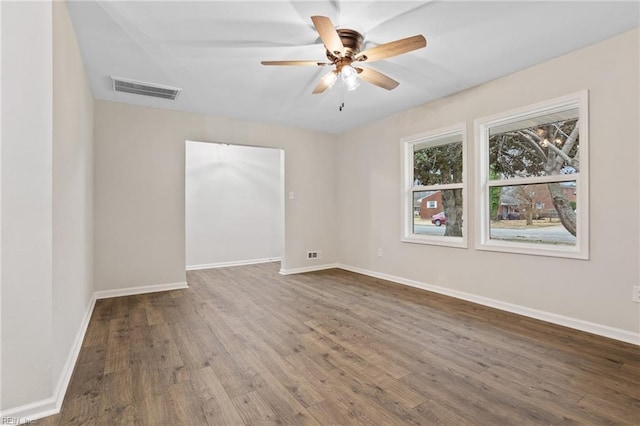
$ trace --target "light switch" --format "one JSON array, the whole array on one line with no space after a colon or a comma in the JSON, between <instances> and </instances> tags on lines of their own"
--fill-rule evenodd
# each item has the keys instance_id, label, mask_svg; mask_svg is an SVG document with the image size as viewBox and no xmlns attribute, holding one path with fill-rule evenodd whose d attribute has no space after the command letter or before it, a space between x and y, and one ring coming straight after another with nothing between
<instances>
[{"instance_id":1,"label":"light switch","mask_svg":"<svg viewBox=\"0 0 640 426\"><path fill-rule=\"evenodd\" d=\"M293 200L294 198L294 192L292 191L290 192L289 193L289 199Z\"/></svg>"}]
</instances>

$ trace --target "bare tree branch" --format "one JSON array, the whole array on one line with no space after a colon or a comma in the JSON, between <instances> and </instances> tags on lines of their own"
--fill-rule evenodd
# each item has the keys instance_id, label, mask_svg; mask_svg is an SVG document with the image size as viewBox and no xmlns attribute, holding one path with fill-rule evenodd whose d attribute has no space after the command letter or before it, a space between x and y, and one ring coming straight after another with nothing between
<instances>
[{"instance_id":1,"label":"bare tree branch","mask_svg":"<svg viewBox=\"0 0 640 426\"><path fill-rule=\"evenodd\" d=\"M569 138L569 135L565 134L567 133L563 131L558 123L555 123L554 126L558 132L560 132L565 138ZM564 122L563 123L564 125Z\"/></svg>"},{"instance_id":2,"label":"bare tree branch","mask_svg":"<svg viewBox=\"0 0 640 426\"><path fill-rule=\"evenodd\" d=\"M567 155L564 151L558 148L553 144L549 142L548 148L558 155L559 157L555 158L557 163L559 161L562 166L562 161L565 161L570 164L573 160L572 158Z\"/></svg>"},{"instance_id":3,"label":"bare tree branch","mask_svg":"<svg viewBox=\"0 0 640 426\"><path fill-rule=\"evenodd\" d=\"M579 132L579 120L577 120L571 133L567 138L567 139L564 144L562 149L566 155L567 154L571 151L577 140Z\"/></svg>"},{"instance_id":4,"label":"bare tree branch","mask_svg":"<svg viewBox=\"0 0 640 426\"><path fill-rule=\"evenodd\" d=\"M528 141L530 142L530 146L532 146L538 155L544 160L547 158L545 153L542 149L539 144L539 141L537 141L530 135L526 132L519 131L518 134L522 136Z\"/></svg>"}]
</instances>

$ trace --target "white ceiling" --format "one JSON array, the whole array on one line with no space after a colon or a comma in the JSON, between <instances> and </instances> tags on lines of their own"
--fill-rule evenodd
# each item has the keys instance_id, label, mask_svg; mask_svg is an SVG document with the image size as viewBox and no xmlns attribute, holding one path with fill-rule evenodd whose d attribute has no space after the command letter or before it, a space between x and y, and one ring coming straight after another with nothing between
<instances>
[{"instance_id":1,"label":"white ceiling","mask_svg":"<svg viewBox=\"0 0 640 426\"><path fill-rule=\"evenodd\" d=\"M462 90L547 60L637 27L640 23L639 2L521 2L338 1L244 1L156 2L70 1L68 6L83 56L93 95L99 99L271 123L337 133ZM325 51L310 20L311 15L328 16L337 27L356 29L365 35L365 48L418 34L427 37L427 48L367 65L399 81L400 86L391 92L363 82L357 90L345 94L345 109L339 112L340 91L337 86L322 95L310 94L320 76L328 70L323 67L267 67L260 64L261 60L299 59L325 61ZM180 87L183 91L175 102L112 91L110 76Z\"/></svg>"}]
</instances>

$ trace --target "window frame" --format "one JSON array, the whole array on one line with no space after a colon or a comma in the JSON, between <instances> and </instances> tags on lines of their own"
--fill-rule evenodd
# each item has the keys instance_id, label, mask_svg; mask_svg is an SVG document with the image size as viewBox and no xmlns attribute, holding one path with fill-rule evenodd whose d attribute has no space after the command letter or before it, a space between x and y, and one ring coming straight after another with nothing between
<instances>
[{"instance_id":1,"label":"window frame","mask_svg":"<svg viewBox=\"0 0 640 426\"><path fill-rule=\"evenodd\" d=\"M418 234L413 233L414 214L413 197L414 191L423 191L457 189L461 189L463 202L462 214L463 222L468 224L467 217L468 208L467 195L468 178L467 173L467 128L466 123L459 123L454 125L406 137L401 139L402 182L401 235L401 242L462 248L467 248L468 235L468 226L465 226L462 237ZM444 145L448 143L437 143L439 139L460 134L462 145L462 182L451 184L443 184L423 186L414 186L413 171L414 146L427 144L431 147Z\"/></svg>"},{"instance_id":2,"label":"window frame","mask_svg":"<svg viewBox=\"0 0 640 426\"><path fill-rule=\"evenodd\" d=\"M589 160L588 89L579 92L531 105L476 119L474 123L474 134L477 139L475 152L477 169L476 192L478 199L475 204L476 210L476 220L475 249L480 250L589 260ZM525 178L517 177L491 181L489 175L489 137L491 128L553 113L570 110L578 108L579 129L580 171L574 174L529 177ZM529 243L491 239L489 190L493 187L511 186L555 182L567 182L576 181L577 238L575 246Z\"/></svg>"}]
</instances>

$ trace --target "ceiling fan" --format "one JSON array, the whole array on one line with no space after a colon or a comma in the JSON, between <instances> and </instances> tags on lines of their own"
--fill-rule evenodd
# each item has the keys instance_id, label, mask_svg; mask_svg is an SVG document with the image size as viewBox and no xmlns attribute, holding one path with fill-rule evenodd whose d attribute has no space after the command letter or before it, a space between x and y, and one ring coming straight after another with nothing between
<instances>
[{"instance_id":1,"label":"ceiling fan","mask_svg":"<svg viewBox=\"0 0 640 426\"><path fill-rule=\"evenodd\" d=\"M383 44L361 51L362 44L364 39L362 34L352 29L336 29L328 17L320 16L312 16L311 19L326 49L326 56L330 62L323 62L299 60L261 61L262 65L318 66L336 66L333 70L323 76L315 87L312 93L317 94L322 93L331 88L340 77L347 90L353 90L359 86L358 77L367 82L391 91L400 84L386 75L370 68L364 68L358 67L353 63L364 62L368 63L392 57L425 47L426 39L421 35L406 38Z\"/></svg>"}]
</instances>

